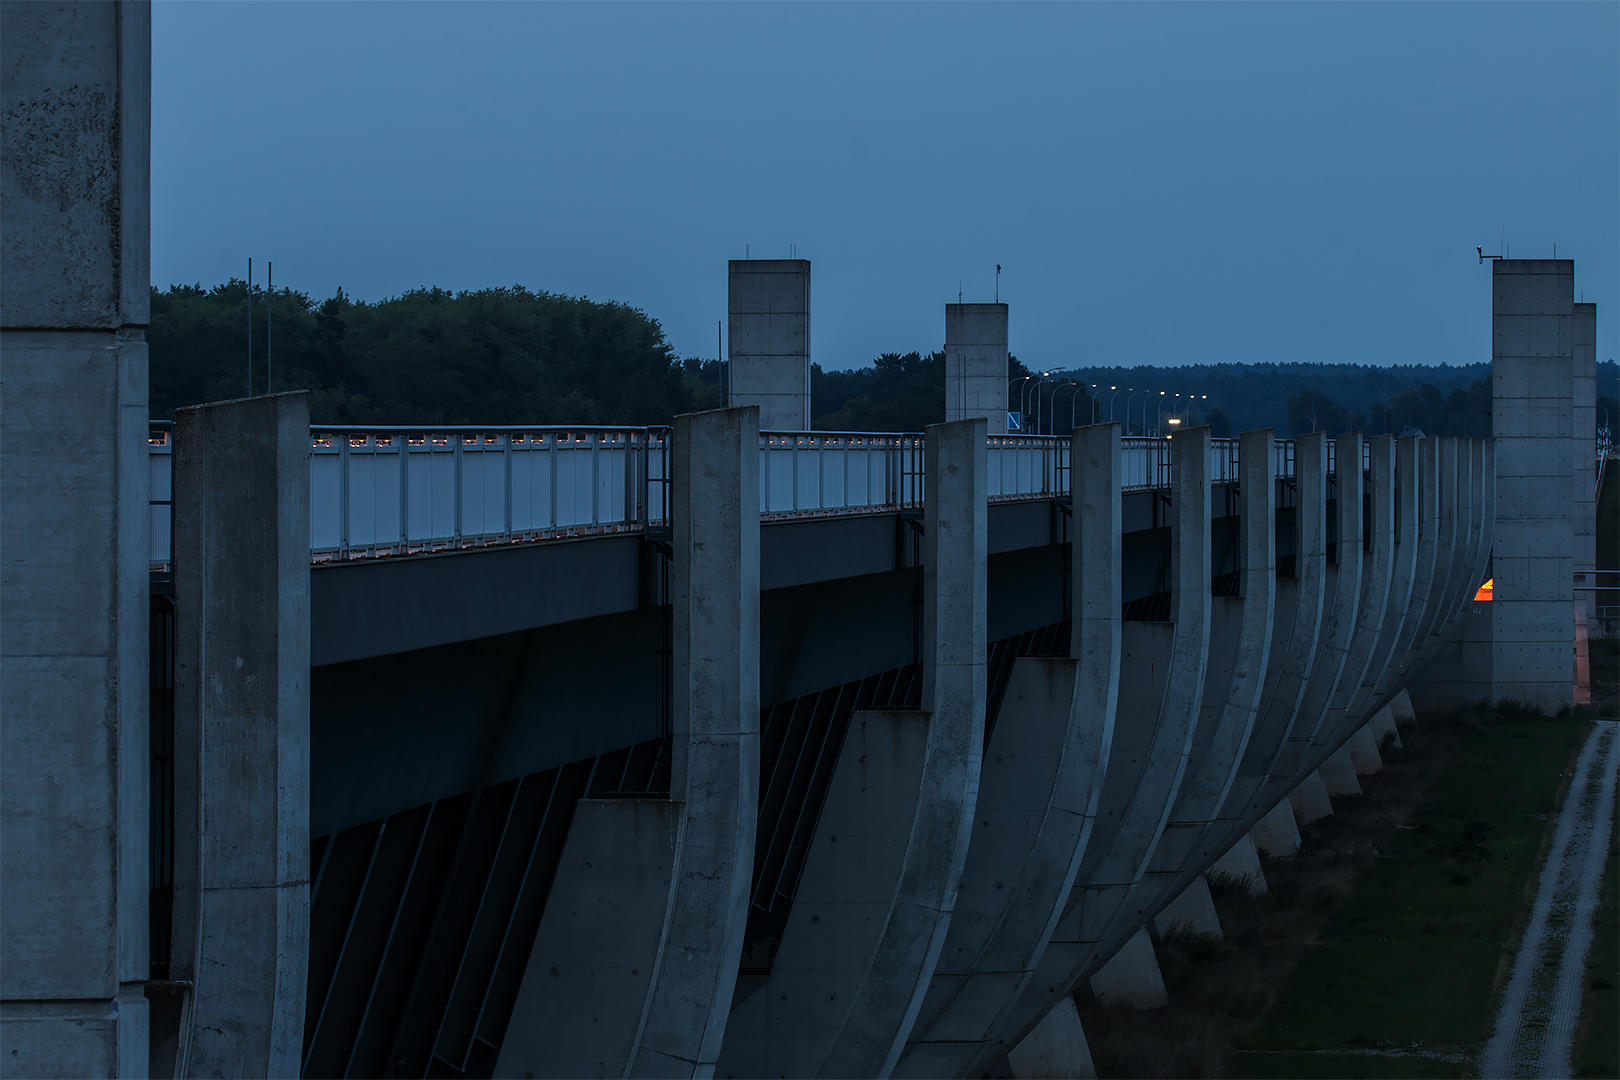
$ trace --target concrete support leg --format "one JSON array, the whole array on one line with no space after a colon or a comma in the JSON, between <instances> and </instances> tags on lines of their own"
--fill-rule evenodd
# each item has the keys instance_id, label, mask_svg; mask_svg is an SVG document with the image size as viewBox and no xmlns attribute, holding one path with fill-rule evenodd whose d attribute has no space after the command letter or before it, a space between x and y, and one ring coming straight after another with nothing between
<instances>
[{"instance_id":1,"label":"concrete support leg","mask_svg":"<svg viewBox=\"0 0 1620 1080\"><path fill-rule=\"evenodd\" d=\"M1256 848L1275 858L1296 854L1300 848L1301 841L1293 806L1292 797L1280 800L1254 826L1249 834Z\"/></svg>"},{"instance_id":2,"label":"concrete support leg","mask_svg":"<svg viewBox=\"0 0 1620 1080\"><path fill-rule=\"evenodd\" d=\"M1416 718L1409 694L1403 689L1390 700L1388 707L1396 725L1415 723Z\"/></svg>"},{"instance_id":3,"label":"concrete support leg","mask_svg":"<svg viewBox=\"0 0 1620 1080\"><path fill-rule=\"evenodd\" d=\"M1346 745L1357 775L1371 775L1381 770L1382 762L1371 724L1366 724L1357 730Z\"/></svg>"},{"instance_id":4,"label":"concrete support leg","mask_svg":"<svg viewBox=\"0 0 1620 1080\"><path fill-rule=\"evenodd\" d=\"M1186 888L1166 905L1154 918L1154 927L1162 937L1178 927L1195 932L1223 935L1205 874L1198 874Z\"/></svg>"},{"instance_id":5,"label":"concrete support leg","mask_svg":"<svg viewBox=\"0 0 1620 1080\"><path fill-rule=\"evenodd\" d=\"M3 195L0 199L0 474L0 543L6 565L0 584L0 817L0 1072L16 1077L146 1075L148 1057L149 839L147 346L143 334L148 318L150 9L142 4L38 3L0 4L0 101L5 102Z\"/></svg>"},{"instance_id":6,"label":"concrete support leg","mask_svg":"<svg viewBox=\"0 0 1620 1080\"><path fill-rule=\"evenodd\" d=\"M1401 748L1400 734L1392 711L1388 705L1377 711L1368 723L1368 727L1374 737L1376 746L1382 746L1386 738L1391 739L1391 745L1396 748Z\"/></svg>"},{"instance_id":7,"label":"concrete support leg","mask_svg":"<svg viewBox=\"0 0 1620 1080\"><path fill-rule=\"evenodd\" d=\"M985 422L979 419L929 427L926 438L924 665L921 711L858 711L853 716L770 975L764 986L732 1010L718 1072L734 1075L878 1076L891 1074L905 1046L948 932L973 825L984 739L987 524Z\"/></svg>"},{"instance_id":8,"label":"concrete support leg","mask_svg":"<svg viewBox=\"0 0 1620 1080\"><path fill-rule=\"evenodd\" d=\"M1295 820L1298 825L1305 825L1331 815L1333 811L1327 788L1319 771L1311 771L1289 795L1289 803L1292 808Z\"/></svg>"},{"instance_id":9,"label":"concrete support leg","mask_svg":"<svg viewBox=\"0 0 1620 1080\"><path fill-rule=\"evenodd\" d=\"M1028 1036L1007 1054L1011 1074L1019 1080L1095 1080L1096 1072L1082 1025L1072 997L1066 997L1054 1006Z\"/></svg>"},{"instance_id":10,"label":"concrete support leg","mask_svg":"<svg viewBox=\"0 0 1620 1080\"><path fill-rule=\"evenodd\" d=\"M1113 957L1090 977L1090 985L1098 1000L1105 1004L1121 1004L1140 1009L1157 1008L1167 1003L1168 997L1149 933L1145 928L1132 935Z\"/></svg>"},{"instance_id":11,"label":"concrete support leg","mask_svg":"<svg viewBox=\"0 0 1620 1080\"><path fill-rule=\"evenodd\" d=\"M1223 876L1243 883L1250 896L1257 896L1268 891L1253 834L1246 834L1210 867L1209 874L1218 877ZM1297 829L1295 833L1297 848ZM1293 824L1290 816L1289 825ZM1287 806L1286 802L1280 805Z\"/></svg>"},{"instance_id":12,"label":"concrete support leg","mask_svg":"<svg viewBox=\"0 0 1620 1080\"><path fill-rule=\"evenodd\" d=\"M294 1076L300 1072L306 995L310 897L309 796L309 394L300 391L178 410L174 466L174 545L176 609L174 977L195 983L188 1024L180 1039L183 1068L192 1076Z\"/></svg>"},{"instance_id":13,"label":"concrete support leg","mask_svg":"<svg viewBox=\"0 0 1620 1080\"><path fill-rule=\"evenodd\" d=\"M1336 750L1323 761L1317 773L1321 778L1327 793L1331 796L1345 796L1362 794L1353 758L1349 747L1346 743Z\"/></svg>"}]
</instances>

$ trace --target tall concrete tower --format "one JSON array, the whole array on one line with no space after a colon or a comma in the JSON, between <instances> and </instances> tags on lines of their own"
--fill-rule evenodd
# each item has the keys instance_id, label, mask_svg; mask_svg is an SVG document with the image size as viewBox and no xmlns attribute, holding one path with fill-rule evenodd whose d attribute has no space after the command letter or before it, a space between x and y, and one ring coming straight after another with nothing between
<instances>
[{"instance_id":1,"label":"tall concrete tower","mask_svg":"<svg viewBox=\"0 0 1620 1080\"><path fill-rule=\"evenodd\" d=\"M1003 303L975 304L946 304L946 416L946 422L986 416L989 434L1006 434L1008 421L1008 305Z\"/></svg>"},{"instance_id":2,"label":"tall concrete tower","mask_svg":"<svg viewBox=\"0 0 1620 1080\"><path fill-rule=\"evenodd\" d=\"M730 260L729 265L729 404L733 406L758 405L760 429L801 431L810 429L811 415L809 314L810 308L810 261L794 260Z\"/></svg>"},{"instance_id":3,"label":"tall concrete tower","mask_svg":"<svg viewBox=\"0 0 1620 1080\"><path fill-rule=\"evenodd\" d=\"M0 354L6 398L0 429L4 500L0 712L4 717L0 764L0 999L0 1069L13 1076L134 1076L148 1071L149 795L148 373L150 9L146 3L38 2L0 4L0 97L5 101L5 157L0 169Z\"/></svg>"},{"instance_id":4,"label":"tall concrete tower","mask_svg":"<svg viewBox=\"0 0 1620 1080\"><path fill-rule=\"evenodd\" d=\"M1596 303L1575 303L1573 307L1573 436L1574 440L1573 549L1574 599L1584 610L1588 620L1595 618L1596 546L1596 354Z\"/></svg>"},{"instance_id":5,"label":"tall concrete tower","mask_svg":"<svg viewBox=\"0 0 1620 1080\"><path fill-rule=\"evenodd\" d=\"M1497 260L1493 267L1492 386L1497 472L1497 519L1493 548L1494 599L1491 605L1493 681L1491 699L1513 698L1554 712L1573 700L1574 623L1572 599L1575 463L1574 417L1575 329L1573 260Z\"/></svg>"}]
</instances>

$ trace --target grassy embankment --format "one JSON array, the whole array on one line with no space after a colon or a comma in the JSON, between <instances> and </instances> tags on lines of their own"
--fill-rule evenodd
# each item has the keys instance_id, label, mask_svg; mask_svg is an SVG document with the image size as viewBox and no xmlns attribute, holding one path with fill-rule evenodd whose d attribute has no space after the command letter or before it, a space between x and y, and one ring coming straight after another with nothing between
<instances>
[{"instance_id":1,"label":"grassy embankment","mask_svg":"<svg viewBox=\"0 0 1620 1080\"><path fill-rule=\"evenodd\" d=\"M1526 910L1531 880L1569 765L1590 727L1586 719L1507 716L1475 708L1403 728L1404 749L1386 747L1384 771L1362 779L1364 795L1336 801L1336 815L1306 828L1300 855L1265 862L1269 892L1253 899L1235 883L1213 883L1225 938L1179 934L1159 942L1158 952L1172 1002L1161 1010L1139 1012L1080 1002L1099 1076L1408 1077L1472 1075L1494 1002ZM1575 1060L1613 1061L1614 1022L1594 1006ZM1612 900L1607 935L1594 944L1593 959L1614 956Z\"/></svg>"}]
</instances>

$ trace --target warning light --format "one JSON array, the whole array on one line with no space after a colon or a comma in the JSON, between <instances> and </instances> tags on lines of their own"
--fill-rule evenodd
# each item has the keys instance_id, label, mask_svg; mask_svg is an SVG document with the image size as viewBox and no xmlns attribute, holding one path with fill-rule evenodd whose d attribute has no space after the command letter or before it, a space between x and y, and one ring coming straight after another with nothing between
<instances>
[{"instance_id":1,"label":"warning light","mask_svg":"<svg viewBox=\"0 0 1620 1080\"><path fill-rule=\"evenodd\" d=\"M1493 590L1494 578L1486 581L1478 590L1474 598L1474 602L1490 602L1493 598Z\"/></svg>"}]
</instances>

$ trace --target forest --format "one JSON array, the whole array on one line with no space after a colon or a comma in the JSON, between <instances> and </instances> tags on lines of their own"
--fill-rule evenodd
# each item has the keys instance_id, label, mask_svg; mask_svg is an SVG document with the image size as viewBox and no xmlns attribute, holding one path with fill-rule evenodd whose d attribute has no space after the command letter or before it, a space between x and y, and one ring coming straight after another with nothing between
<instances>
[{"instance_id":1,"label":"forest","mask_svg":"<svg viewBox=\"0 0 1620 1080\"><path fill-rule=\"evenodd\" d=\"M677 357L657 319L632 306L511 286L458 292L426 287L374 302L351 299L341 289L321 302L293 289L252 290L254 383L248 386L248 286L236 278L218 286L180 285L153 291L149 340L152 417L170 420L176 407L274 390L308 389L313 422L325 424L665 424L678 414L721 404L725 366L713 358ZM1027 413L1026 429L1047 432L1090 419L1124 421L1132 434L1168 429L1163 421L1173 414L1188 424L1208 423L1217 437L1269 426L1281 435L1400 432L1410 427L1435 435L1490 435L1490 365L1233 364L1037 371L1010 357L1008 411ZM917 431L944 418L944 351L879 352L866 367L828 370L812 364L812 423L818 430ZM1599 425L1620 417L1616 401L1620 372L1612 361L1599 364Z\"/></svg>"}]
</instances>

